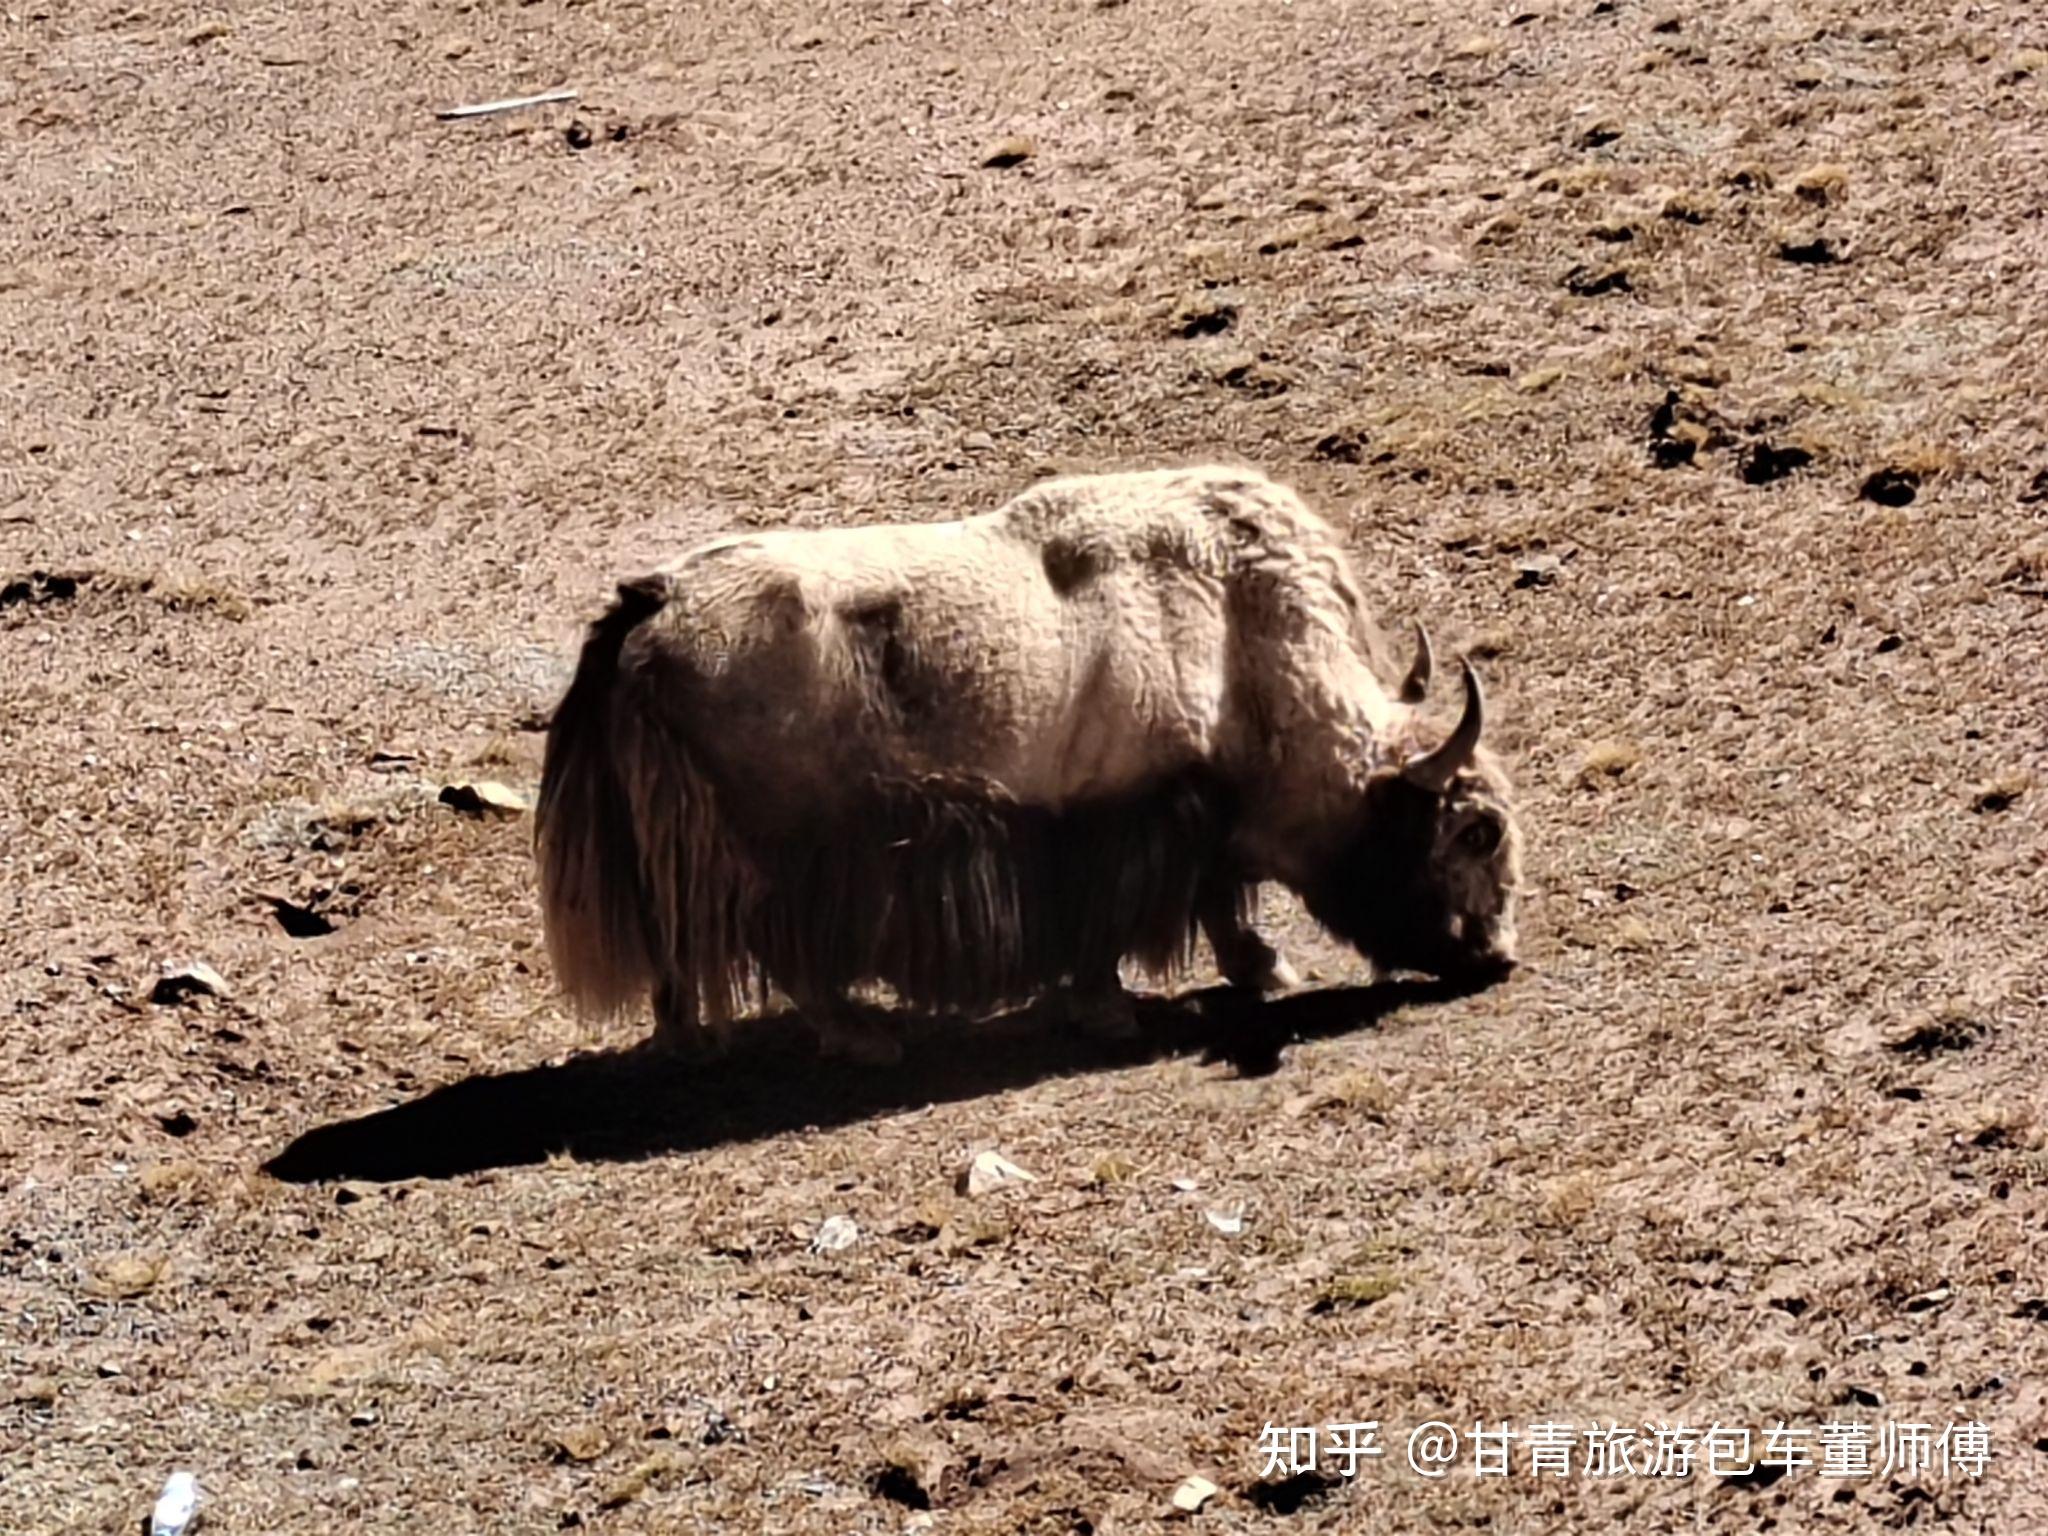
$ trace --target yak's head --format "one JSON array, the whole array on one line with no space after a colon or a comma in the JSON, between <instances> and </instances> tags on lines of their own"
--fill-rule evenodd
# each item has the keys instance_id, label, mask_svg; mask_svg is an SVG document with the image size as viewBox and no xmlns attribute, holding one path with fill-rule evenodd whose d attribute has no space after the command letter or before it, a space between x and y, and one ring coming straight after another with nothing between
<instances>
[{"instance_id":1,"label":"yak's head","mask_svg":"<svg viewBox=\"0 0 2048 1536\"><path fill-rule=\"evenodd\" d=\"M1464 715L1443 743L1377 771L1365 787L1356 818L1305 898L1312 915L1335 935L1351 943L1382 970L1417 970L1453 982L1482 982L1506 974L1516 963L1515 897L1521 880L1520 840L1507 779L1497 760L1481 746L1485 704L1477 676L1468 662L1463 663ZM1423 698L1432 668L1428 640L1418 629L1418 655L1400 695L1411 706Z\"/></svg>"}]
</instances>

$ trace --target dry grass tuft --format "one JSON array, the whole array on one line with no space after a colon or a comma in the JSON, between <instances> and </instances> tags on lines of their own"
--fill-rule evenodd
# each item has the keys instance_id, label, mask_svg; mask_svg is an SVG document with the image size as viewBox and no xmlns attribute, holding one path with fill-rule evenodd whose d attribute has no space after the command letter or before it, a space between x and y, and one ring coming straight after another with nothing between
<instances>
[{"instance_id":1,"label":"dry grass tuft","mask_svg":"<svg viewBox=\"0 0 2048 1536\"><path fill-rule=\"evenodd\" d=\"M1404 1281L1400 1273L1390 1268L1380 1267L1358 1272L1343 1272L1332 1276L1318 1288L1310 1310L1317 1313L1359 1309L1375 1305L1403 1289Z\"/></svg>"},{"instance_id":2,"label":"dry grass tuft","mask_svg":"<svg viewBox=\"0 0 2048 1536\"><path fill-rule=\"evenodd\" d=\"M1998 580L2006 584L2035 584L2048 583L2048 535L2042 535L2031 540L2022 546L2001 571Z\"/></svg>"},{"instance_id":3,"label":"dry grass tuft","mask_svg":"<svg viewBox=\"0 0 2048 1536\"><path fill-rule=\"evenodd\" d=\"M1523 222L1519 215L1509 212L1505 212L1489 218L1474 234L1475 243L1482 246L1493 246L1505 244L1523 228Z\"/></svg>"},{"instance_id":4,"label":"dry grass tuft","mask_svg":"<svg viewBox=\"0 0 2048 1536\"><path fill-rule=\"evenodd\" d=\"M168 1266L164 1255L151 1253L133 1253L114 1256L101 1262L94 1270L91 1287L96 1294L115 1300L133 1299L151 1291L163 1277Z\"/></svg>"},{"instance_id":5,"label":"dry grass tuft","mask_svg":"<svg viewBox=\"0 0 2048 1536\"><path fill-rule=\"evenodd\" d=\"M187 1160L150 1163L137 1175L143 1197L154 1203L171 1203L203 1193L209 1181L206 1170L198 1163Z\"/></svg>"},{"instance_id":6,"label":"dry grass tuft","mask_svg":"<svg viewBox=\"0 0 2048 1536\"><path fill-rule=\"evenodd\" d=\"M1134 1160L1120 1153L1111 1153L1098 1158L1092 1168L1090 1178L1092 1183L1104 1186L1129 1182L1139 1175L1140 1167Z\"/></svg>"},{"instance_id":7,"label":"dry grass tuft","mask_svg":"<svg viewBox=\"0 0 2048 1536\"><path fill-rule=\"evenodd\" d=\"M551 1455L559 1461L585 1463L597 1460L611 1447L611 1439L601 1427L593 1424L583 1424L564 1429L550 1438L548 1448Z\"/></svg>"},{"instance_id":8,"label":"dry grass tuft","mask_svg":"<svg viewBox=\"0 0 2048 1536\"><path fill-rule=\"evenodd\" d=\"M618 1509L638 1499L651 1490L672 1480L684 1470L685 1465L679 1451L663 1444L629 1471L609 1485L599 1499L599 1507L607 1510Z\"/></svg>"},{"instance_id":9,"label":"dry grass tuft","mask_svg":"<svg viewBox=\"0 0 2048 1536\"><path fill-rule=\"evenodd\" d=\"M1602 1182L1596 1172L1578 1171L1544 1180L1538 1211L1541 1219L1551 1226L1567 1229L1576 1227L1598 1207Z\"/></svg>"},{"instance_id":10,"label":"dry grass tuft","mask_svg":"<svg viewBox=\"0 0 2048 1536\"><path fill-rule=\"evenodd\" d=\"M1642 756L1639 746L1634 742L1619 738L1606 738L1590 744L1584 752L1577 777L1581 785L1594 786L1611 782L1625 776L1641 764Z\"/></svg>"},{"instance_id":11,"label":"dry grass tuft","mask_svg":"<svg viewBox=\"0 0 2048 1536\"><path fill-rule=\"evenodd\" d=\"M540 739L532 733L516 732L500 732L493 735L467 758L470 767L499 769L514 768L527 770L537 779L543 749Z\"/></svg>"},{"instance_id":12,"label":"dry grass tuft","mask_svg":"<svg viewBox=\"0 0 2048 1536\"><path fill-rule=\"evenodd\" d=\"M237 622L245 621L254 614L254 605L246 595L225 581L214 577L162 577L149 584L148 590L155 599L172 612L213 615Z\"/></svg>"},{"instance_id":13,"label":"dry grass tuft","mask_svg":"<svg viewBox=\"0 0 2048 1536\"><path fill-rule=\"evenodd\" d=\"M1631 914L1621 917L1612 927L1611 946L1618 953L1631 954L1645 953L1655 947L1654 931L1641 919Z\"/></svg>"},{"instance_id":14,"label":"dry grass tuft","mask_svg":"<svg viewBox=\"0 0 2048 1536\"><path fill-rule=\"evenodd\" d=\"M1691 225L1704 224L1711 217L1714 205L1705 195L1689 191L1681 191L1667 195L1659 206L1659 217L1669 221Z\"/></svg>"},{"instance_id":15,"label":"dry grass tuft","mask_svg":"<svg viewBox=\"0 0 2048 1536\"><path fill-rule=\"evenodd\" d=\"M1841 202L1846 194L1849 178L1845 168L1836 164L1819 164L1799 173L1790 184L1794 195L1803 201L1820 206L1827 206Z\"/></svg>"}]
</instances>

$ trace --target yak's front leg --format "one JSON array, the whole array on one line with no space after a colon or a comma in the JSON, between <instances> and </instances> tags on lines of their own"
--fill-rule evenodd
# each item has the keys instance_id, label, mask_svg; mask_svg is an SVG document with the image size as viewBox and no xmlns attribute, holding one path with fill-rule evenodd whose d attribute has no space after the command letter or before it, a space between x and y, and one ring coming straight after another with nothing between
<instances>
[{"instance_id":1,"label":"yak's front leg","mask_svg":"<svg viewBox=\"0 0 2048 1536\"><path fill-rule=\"evenodd\" d=\"M1223 978L1232 986L1264 994L1284 992L1299 986L1299 977L1284 956L1256 932L1242 910L1239 887L1219 881L1204 889L1198 916Z\"/></svg>"},{"instance_id":2,"label":"yak's front leg","mask_svg":"<svg viewBox=\"0 0 2048 1536\"><path fill-rule=\"evenodd\" d=\"M707 1021L700 1006L697 990L693 984L668 976L657 983L652 996L654 1027L650 1042L656 1051L685 1060L707 1061L723 1059L730 1047L730 1024L722 1014Z\"/></svg>"}]
</instances>

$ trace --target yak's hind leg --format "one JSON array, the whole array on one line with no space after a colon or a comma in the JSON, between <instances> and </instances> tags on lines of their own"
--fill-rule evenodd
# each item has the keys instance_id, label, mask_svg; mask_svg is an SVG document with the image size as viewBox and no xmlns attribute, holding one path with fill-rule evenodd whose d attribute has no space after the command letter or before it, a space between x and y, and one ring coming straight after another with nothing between
<instances>
[{"instance_id":1,"label":"yak's hind leg","mask_svg":"<svg viewBox=\"0 0 2048 1536\"><path fill-rule=\"evenodd\" d=\"M652 998L654 1021L651 1044L657 1052L686 1060L709 1061L722 1059L730 1048L730 1024L722 1015L705 1020L695 985L671 976L657 982Z\"/></svg>"},{"instance_id":2,"label":"yak's hind leg","mask_svg":"<svg viewBox=\"0 0 2048 1536\"><path fill-rule=\"evenodd\" d=\"M1132 997L1124 988L1115 960L1096 964L1074 977L1073 982L1052 999L1062 1022L1091 1037L1111 1042L1128 1042L1141 1035Z\"/></svg>"},{"instance_id":3,"label":"yak's hind leg","mask_svg":"<svg viewBox=\"0 0 2048 1536\"><path fill-rule=\"evenodd\" d=\"M1240 887L1220 880L1205 887L1200 901L1199 920L1225 981L1232 986L1265 994L1284 992L1299 987L1299 977L1287 960L1252 927L1245 912Z\"/></svg>"},{"instance_id":4,"label":"yak's hind leg","mask_svg":"<svg viewBox=\"0 0 2048 1536\"><path fill-rule=\"evenodd\" d=\"M899 1037L871 1015L861 1011L840 996L798 998L798 1010L813 1032L819 1058L873 1066L892 1066L902 1061L905 1050Z\"/></svg>"}]
</instances>

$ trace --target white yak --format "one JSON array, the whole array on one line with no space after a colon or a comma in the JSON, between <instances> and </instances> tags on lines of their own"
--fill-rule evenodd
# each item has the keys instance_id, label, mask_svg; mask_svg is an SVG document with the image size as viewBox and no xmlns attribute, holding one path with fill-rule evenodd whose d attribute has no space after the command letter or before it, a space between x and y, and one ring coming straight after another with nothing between
<instances>
[{"instance_id":1,"label":"white yak","mask_svg":"<svg viewBox=\"0 0 2048 1536\"><path fill-rule=\"evenodd\" d=\"M1293 984L1291 969L1245 918L1258 883L1275 880L1299 894L1312 917L1380 967L1483 980L1513 966L1520 841L1505 774L1480 743L1485 703L1468 662L1462 719L1439 744L1426 744L1415 715L1431 671L1427 636L1398 691L1375 674L1382 652L1338 538L1293 492L1250 470L1211 467L1049 479L991 512L957 521L723 536L631 582L593 627L550 729L535 833L548 944L558 979L576 1005L602 1015L652 1000L659 1042L720 1047L735 1009L779 987L833 1045L885 1057L892 1044L851 1028L847 990L878 982L919 1008L984 1010L1060 989L1081 1019L1117 1031L1130 1027L1119 962L1167 971L1205 934L1228 983L1268 992Z\"/></svg>"}]
</instances>

